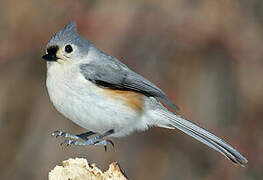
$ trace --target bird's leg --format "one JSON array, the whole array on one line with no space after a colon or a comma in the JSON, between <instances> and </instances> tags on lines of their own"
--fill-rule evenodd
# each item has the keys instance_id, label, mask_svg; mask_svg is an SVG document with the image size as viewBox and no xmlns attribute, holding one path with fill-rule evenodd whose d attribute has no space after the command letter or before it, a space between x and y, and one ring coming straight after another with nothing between
<instances>
[{"instance_id":1,"label":"bird's leg","mask_svg":"<svg viewBox=\"0 0 263 180\"><path fill-rule=\"evenodd\" d=\"M90 138L87 138L97 133L91 132L93 131L89 131L87 132L76 135L78 137L82 139L83 140L87 140Z\"/></svg>"},{"instance_id":2,"label":"bird's leg","mask_svg":"<svg viewBox=\"0 0 263 180\"><path fill-rule=\"evenodd\" d=\"M61 137L73 139L81 139L85 141L88 140L88 137L94 134L97 134L91 131L88 132L75 135L73 135L69 133L57 130L58 131L54 131L51 135L57 137L55 138L60 137Z\"/></svg>"},{"instance_id":3,"label":"bird's leg","mask_svg":"<svg viewBox=\"0 0 263 180\"><path fill-rule=\"evenodd\" d=\"M105 137L110 135L114 133L114 129L110 130L102 134L86 140L87 141L83 141L67 140L60 144L63 145L61 144L72 145L78 145L82 146L91 145L103 145L105 148L106 151L106 146L109 142L112 146L114 146L113 142L110 140L101 140Z\"/></svg>"}]
</instances>

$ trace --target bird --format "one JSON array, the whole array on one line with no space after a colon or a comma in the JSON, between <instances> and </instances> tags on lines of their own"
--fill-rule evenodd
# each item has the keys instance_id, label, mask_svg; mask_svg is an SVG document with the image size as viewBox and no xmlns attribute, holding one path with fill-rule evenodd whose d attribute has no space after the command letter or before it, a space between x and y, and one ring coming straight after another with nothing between
<instances>
[{"instance_id":1,"label":"bird","mask_svg":"<svg viewBox=\"0 0 263 180\"><path fill-rule=\"evenodd\" d=\"M47 63L46 87L51 101L56 109L67 118L88 131L87 132L75 135L62 131L58 130L52 133L53 136L67 138L62 144L86 146L88 145L103 146L106 148L107 144L113 144L112 140L105 137L122 137L130 134L134 131L143 131L149 129L149 127L159 127L171 129L178 129L202 143L217 151L237 165L244 166L249 162L245 157L228 143L194 123L175 113L179 109L167 96L160 88L142 76L133 71L124 64L114 57L105 53L88 40L80 36L77 30L76 22L71 22L53 35L46 46L46 52L42 57ZM169 110L164 106L166 105L175 111Z\"/></svg>"}]
</instances>

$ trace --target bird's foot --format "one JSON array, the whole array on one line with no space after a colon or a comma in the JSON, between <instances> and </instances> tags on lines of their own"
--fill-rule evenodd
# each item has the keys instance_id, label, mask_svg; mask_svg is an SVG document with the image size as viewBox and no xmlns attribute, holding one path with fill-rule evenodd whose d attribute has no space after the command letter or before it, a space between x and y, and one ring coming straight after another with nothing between
<instances>
[{"instance_id":1,"label":"bird's foot","mask_svg":"<svg viewBox=\"0 0 263 180\"><path fill-rule=\"evenodd\" d=\"M71 134L66 132L57 130L58 131L54 131L51 135L57 137L55 138L60 137L61 137L73 139L79 139L88 140L88 137L96 133L93 132L91 131L85 133L74 135Z\"/></svg>"},{"instance_id":2,"label":"bird's foot","mask_svg":"<svg viewBox=\"0 0 263 180\"><path fill-rule=\"evenodd\" d=\"M110 140L106 139L108 140L98 140L94 138L92 138L86 141L77 141L69 139L61 143L60 145L64 145L68 146L72 145L81 146L86 146L91 145L100 146L104 146L106 152L107 150L107 145L109 142L112 146L113 147L114 147L114 143Z\"/></svg>"},{"instance_id":3,"label":"bird's foot","mask_svg":"<svg viewBox=\"0 0 263 180\"><path fill-rule=\"evenodd\" d=\"M67 140L66 140L60 144L63 145L68 145L66 146L73 145L84 146L91 145L100 146L104 146L106 152L107 150L107 144L110 143L114 148L114 143L110 140L103 140L103 138L114 133L114 130L110 130L102 134L91 138L86 138L91 135L96 134L90 131L91 132L84 133L77 135L72 135L68 133L66 133L62 131L56 131L51 135L54 136L58 137L60 136L68 138L71 138ZM75 139L81 139L85 141L78 141Z\"/></svg>"},{"instance_id":4,"label":"bird's foot","mask_svg":"<svg viewBox=\"0 0 263 180\"><path fill-rule=\"evenodd\" d=\"M68 140L66 140L60 144L62 145L66 145L68 146L73 145L84 146L91 145L100 146L104 146L106 152L107 150L107 144L110 143L114 148L114 143L110 140L100 140L96 139L96 137L92 138L88 140L84 141Z\"/></svg>"},{"instance_id":5,"label":"bird's foot","mask_svg":"<svg viewBox=\"0 0 263 180\"><path fill-rule=\"evenodd\" d=\"M69 133L57 130L58 131L54 131L51 135L57 137L55 138L61 137L73 139L77 139L81 138L75 135L73 135Z\"/></svg>"}]
</instances>

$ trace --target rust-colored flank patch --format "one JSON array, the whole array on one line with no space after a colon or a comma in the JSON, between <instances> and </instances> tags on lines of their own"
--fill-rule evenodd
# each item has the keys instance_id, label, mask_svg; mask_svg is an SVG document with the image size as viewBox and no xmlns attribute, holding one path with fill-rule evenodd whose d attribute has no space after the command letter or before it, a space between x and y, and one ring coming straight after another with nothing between
<instances>
[{"instance_id":1,"label":"rust-colored flank patch","mask_svg":"<svg viewBox=\"0 0 263 180\"><path fill-rule=\"evenodd\" d=\"M143 95L139 93L131 91L119 90L108 89L104 89L104 93L109 97L116 99L118 99L124 101L127 105L133 109L138 112L141 112L143 109Z\"/></svg>"}]
</instances>

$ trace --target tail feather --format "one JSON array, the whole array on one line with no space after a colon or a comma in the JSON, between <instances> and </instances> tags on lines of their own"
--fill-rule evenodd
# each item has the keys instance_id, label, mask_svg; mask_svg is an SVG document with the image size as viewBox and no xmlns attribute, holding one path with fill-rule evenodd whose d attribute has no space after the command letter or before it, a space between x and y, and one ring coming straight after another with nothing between
<instances>
[{"instance_id":1,"label":"tail feather","mask_svg":"<svg viewBox=\"0 0 263 180\"><path fill-rule=\"evenodd\" d=\"M249 161L246 158L230 145L224 141L213 134L195 124L191 122L186 120L179 116L166 111L162 111L158 113L164 118L165 118L169 120L169 124L178 129L191 136L197 140L205 144L211 148L217 151L226 157L234 163L243 166Z\"/></svg>"}]
</instances>

